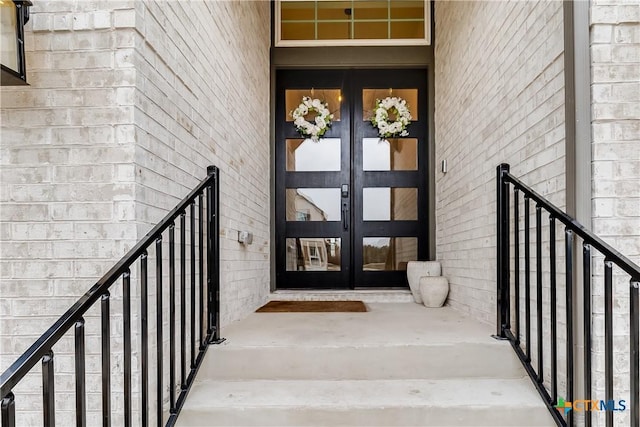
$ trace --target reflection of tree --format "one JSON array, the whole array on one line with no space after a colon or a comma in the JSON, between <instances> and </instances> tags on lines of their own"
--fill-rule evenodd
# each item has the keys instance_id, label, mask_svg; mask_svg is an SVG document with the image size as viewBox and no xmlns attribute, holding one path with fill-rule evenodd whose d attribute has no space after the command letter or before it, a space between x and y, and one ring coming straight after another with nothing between
<instances>
[{"instance_id":1,"label":"reflection of tree","mask_svg":"<svg viewBox=\"0 0 640 427\"><path fill-rule=\"evenodd\" d=\"M363 257L366 264L375 263L386 263L389 256L390 248L389 246L381 246L363 245Z\"/></svg>"}]
</instances>

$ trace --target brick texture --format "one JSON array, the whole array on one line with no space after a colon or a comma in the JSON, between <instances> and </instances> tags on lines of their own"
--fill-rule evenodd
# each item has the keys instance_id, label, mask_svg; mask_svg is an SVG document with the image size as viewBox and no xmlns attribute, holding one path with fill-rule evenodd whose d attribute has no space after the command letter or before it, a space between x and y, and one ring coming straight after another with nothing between
<instances>
[{"instance_id":1,"label":"brick texture","mask_svg":"<svg viewBox=\"0 0 640 427\"><path fill-rule=\"evenodd\" d=\"M512 172L560 207L565 206L564 96L562 2L436 2L435 11L436 36L435 47L435 121L436 165L446 158L449 166L447 174L436 172L436 233L437 259L442 262L443 274L449 278L451 287L449 302L453 307L471 313L481 321L494 322L496 285L495 268L496 233L495 216L495 168L500 162L510 163Z\"/></svg>"},{"instance_id":2,"label":"brick texture","mask_svg":"<svg viewBox=\"0 0 640 427\"><path fill-rule=\"evenodd\" d=\"M149 2L137 2L135 53L136 84L135 101L136 106L134 136L137 144L135 153L136 217L139 221L139 228L142 232L158 220L204 176L207 165L218 165L221 170L221 183L222 311L223 324L242 318L266 300L269 289L269 63L269 2ZM254 233L254 243L246 248L236 242L239 229Z\"/></svg>"},{"instance_id":3,"label":"brick texture","mask_svg":"<svg viewBox=\"0 0 640 427\"><path fill-rule=\"evenodd\" d=\"M139 234L145 233L204 177L208 164L220 167L221 251L221 319L223 326L244 317L264 303L269 292L269 226L269 45L269 3L260 1L225 2L170 2L142 1L136 3L134 48L121 60L136 70L135 92L131 94L136 107L131 135L136 142L135 171L136 194L134 212ZM246 248L236 241L240 229L254 233L254 243ZM150 399L150 422L154 423L158 401ZM164 390L168 397L168 364L164 365ZM170 408L166 398L162 403L165 422ZM164 354L169 352L168 334L164 334ZM131 17L123 14L122 25L129 25ZM150 378L150 389L155 389L155 375ZM150 342L150 351L155 352L158 343ZM155 335L155 322L150 325L150 333ZM162 320L168 330L168 320L166 314ZM151 360L150 370L155 371L155 360ZM151 307L150 316L155 316L155 307ZM156 253L150 253L150 260L156 258ZM164 301L169 297L165 286Z\"/></svg>"},{"instance_id":4,"label":"brick texture","mask_svg":"<svg viewBox=\"0 0 640 427\"><path fill-rule=\"evenodd\" d=\"M0 201L0 259L1 297L0 369L4 370L23 351L206 175L206 166L214 164L221 168L222 324L244 317L264 301L269 289L269 18L269 2L229 2L37 1L26 29L26 44L29 87L1 88L2 105ZM94 307L86 317L87 345L88 425L100 424L100 344L99 307ZM122 334L121 289L117 285L112 291L112 425L122 425ZM37 367L18 389L18 425L41 425L42 408L37 390L39 371ZM56 390L73 397L73 341L70 335L56 345ZM139 423L139 336L134 335L134 420ZM73 398L57 402L59 426L74 424ZM254 232L254 244L246 248L235 242L238 229ZM133 324L139 326L139 287L134 279ZM155 251L149 251L149 266L155 266ZM149 318L155 318L155 306L150 304ZM155 298L155 290L150 287L149 298ZM150 340L150 355L157 344ZM168 250L165 242L163 257L167 259ZM154 272L150 273L150 283L155 283Z\"/></svg>"},{"instance_id":5,"label":"brick texture","mask_svg":"<svg viewBox=\"0 0 640 427\"><path fill-rule=\"evenodd\" d=\"M130 126L134 119L134 102L122 95L134 89L134 71L115 63L134 31L113 27L113 18L121 8L131 8L132 2L35 2L25 36L29 87L3 87L0 93L2 106L0 202L2 278L0 291L3 303L0 337L0 367L3 371L118 259L134 244L138 237L133 219L120 214L135 201L135 177L121 172L133 166L135 151L134 140L119 138L123 127ZM86 318L87 366L88 390L88 424L99 424L100 381L95 380L99 359L100 340L99 311L93 308ZM38 425L42 424L41 399L33 385L41 383L37 366L17 389L18 425ZM55 346L56 388L60 397L74 394L73 331ZM112 362L114 387L121 389L122 355L119 321L120 294L116 289L112 294L113 301ZM59 426L74 424L74 398L57 401ZM122 393L113 393L114 424L121 424Z\"/></svg>"},{"instance_id":6,"label":"brick texture","mask_svg":"<svg viewBox=\"0 0 640 427\"><path fill-rule=\"evenodd\" d=\"M591 90L592 102L592 191L593 231L634 262L640 264L640 7L636 1L606 1L594 0L591 5L591 25L590 29L592 80ZM614 268L614 348L618 355L614 359L614 396L615 400L626 399L629 403L629 362L628 352L629 332L629 277ZM595 372L592 394L600 397L605 395L604 368L604 315L603 258L599 256L594 258L593 316L594 340L592 355ZM614 413L615 425L629 425L629 411ZM596 425L605 425L604 414L597 413L594 418Z\"/></svg>"}]
</instances>

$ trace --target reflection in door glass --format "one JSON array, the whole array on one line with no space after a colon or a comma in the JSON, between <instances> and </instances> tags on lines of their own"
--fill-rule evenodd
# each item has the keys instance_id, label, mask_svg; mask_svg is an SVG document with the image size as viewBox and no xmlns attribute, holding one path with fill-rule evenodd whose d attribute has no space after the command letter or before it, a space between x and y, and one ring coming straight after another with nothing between
<instances>
[{"instance_id":1,"label":"reflection in door glass","mask_svg":"<svg viewBox=\"0 0 640 427\"><path fill-rule=\"evenodd\" d=\"M286 221L341 221L341 209L340 211L341 194L339 188L300 188L296 189L286 189Z\"/></svg>"},{"instance_id":2,"label":"reflection in door glass","mask_svg":"<svg viewBox=\"0 0 640 427\"><path fill-rule=\"evenodd\" d=\"M341 267L341 238L286 238L286 271L340 271Z\"/></svg>"},{"instance_id":3,"label":"reflection in door glass","mask_svg":"<svg viewBox=\"0 0 640 427\"><path fill-rule=\"evenodd\" d=\"M418 239L413 237L409 238L403 237L365 237L363 240L363 271L383 271L406 270L407 261L417 260L417 249Z\"/></svg>"},{"instance_id":4,"label":"reflection in door glass","mask_svg":"<svg viewBox=\"0 0 640 427\"><path fill-rule=\"evenodd\" d=\"M370 121L373 116L373 112L376 107L376 101L389 97L397 97L405 99L409 110L414 121L418 119L418 89L379 88L377 89L363 89L362 93L363 103L363 121ZM390 119L395 120L395 117L390 117Z\"/></svg>"},{"instance_id":5,"label":"reflection in door glass","mask_svg":"<svg viewBox=\"0 0 640 427\"><path fill-rule=\"evenodd\" d=\"M285 111L286 121L289 122L293 121L291 114L292 111L297 108L302 101L303 97L317 98L326 103L333 117L334 122L340 122L340 107L342 100L342 94L340 89L308 88L310 89L287 89L285 92ZM316 114L308 114L310 115L304 118L312 121Z\"/></svg>"},{"instance_id":6,"label":"reflection in door glass","mask_svg":"<svg viewBox=\"0 0 640 427\"><path fill-rule=\"evenodd\" d=\"M417 220L417 188L401 188L374 187L363 189L363 221Z\"/></svg>"},{"instance_id":7,"label":"reflection in door glass","mask_svg":"<svg viewBox=\"0 0 640 427\"><path fill-rule=\"evenodd\" d=\"M338 138L323 138L316 142L309 139L286 139L286 171L341 171L341 140Z\"/></svg>"},{"instance_id":8,"label":"reflection in door glass","mask_svg":"<svg viewBox=\"0 0 640 427\"><path fill-rule=\"evenodd\" d=\"M417 170L418 166L417 157L417 139L413 138L395 138L389 139L369 138L363 138L363 170L370 171Z\"/></svg>"}]
</instances>

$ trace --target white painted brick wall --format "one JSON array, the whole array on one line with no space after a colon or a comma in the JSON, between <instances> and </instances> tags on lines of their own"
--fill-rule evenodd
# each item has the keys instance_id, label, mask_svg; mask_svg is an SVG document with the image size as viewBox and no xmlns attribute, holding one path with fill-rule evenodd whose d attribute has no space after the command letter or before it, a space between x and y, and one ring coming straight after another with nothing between
<instances>
[{"instance_id":1,"label":"white painted brick wall","mask_svg":"<svg viewBox=\"0 0 640 427\"><path fill-rule=\"evenodd\" d=\"M636 1L610 1L594 0L591 4L591 25L590 30L592 77L592 187L593 231L633 261L640 264L640 7ZM628 317L629 309L629 278L614 269L614 348L619 355L614 358L614 399L629 399L629 362L628 353L629 331ZM594 273L593 321L595 338L592 355L596 372L593 385L593 396L604 397L604 297L602 257L595 257L593 265ZM629 411L614 414L615 425L629 425ZM596 425L604 426L604 414L596 413Z\"/></svg>"},{"instance_id":2,"label":"white painted brick wall","mask_svg":"<svg viewBox=\"0 0 640 427\"><path fill-rule=\"evenodd\" d=\"M134 65L137 73L135 100L136 176L136 217L139 221L139 230L146 231L153 224L202 178L208 165L218 165L221 170L221 291L223 324L242 318L265 302L269 291L269 75L270 15L269 3L264 1L168 2L145 1L136 3L136 40ZM239 229L254 233L254 243L245 248L236 241Z\"/></svg>"},{"instance_id":3,"label":"white painted brick wall","mask_svg":"<svg viewBox=\"0 0 640 427\"><path fill-rule=\"evenodd\" d=\"M481 321L495 322L495 300L496 294L495 259L496 232L495 219L495 168L500 162L510 163L512 172L560 207L565 206L564 100L562 2L435 2L435 123L436 165L446 158L449 166L448 174L436 173L436 252L451 286L449 302L455 308L470 312Z\"/></svg>"},{"instance_id":4,"label":"white painted brick wall","mask_svg":"<svg viewBox=\"0 0 640 427\"><path fill-rule=\"evenodd\" d=\"M223 324L242 317L265 301L269 286L269 24L269 2L135 2L131 1L83 2L48 1L35 4L26 34L29 87L2 88L1 178L0 182L1 292L0 369L4 369L48 327L206 174L206 165L215 164L221 168L222 284ZM99 329L95 308L87 318L88 382L91 386L88 403L88 425L100 423L98 363ZM114 425L122 425L122 376L120 290L113 290L112 368ZM27 391L18 402L19 425L41 425L41 405L37 390L40 379L38 374L29 376L18 391ZM56 347L56 389L74 395L71 364L72 340L66 339ZM57 424L73 424L73 405L60 398ZM253 231L255 243L246 249L235 242L237 229ZM134 370L138 368L138 338L134 336ZM134 394L140 389L134 376ZM156 316L151 303L149 317ZM136 310L132 322L139 324ZM140 409L135 395L134 410ZM137 297L131 305L140 306Z\"/></svg>"},{"instance_id":5,"label":"white painted brick wall","mask_svg":"<svg viewBox=\"0 0 640 427\"><path fill-rule=\"evenodd\" d=\"M122 215L123 209L134 202L135 183L133 174L122 174L123 168L134 166L134 140L120 138L121 126L130 126L134 118L134 102L122 95L134 90L133 70L116 65L115 61L132 31L115 29L111 22L118 8L127 7L129 2L91 2L41 1L34 4L25 35L29 87L5 87L1 89L0 201L2 280L0 291L2 302L0 336L0 369L4 370L30 345L136 242L137 236L133 219ZM61 426L74 424L72 341L68 337L55 346L56 388L59 393L57 422ZM36 366L33 373L17 389L18 425L42 425L41 399L38 390L40 367ZM87 345L88 379L97 373L100 330L96 310L87 316ZM100 423L99 382L93 381L89 387L87 416L90 424ZM121 383L121 328L112 330L114 386ZM116 290L112 306L117 326L119 296ZM115 409L121 406L120 392L113 395ZM113 420L114 424L122 424L119 410Z\"/></svg>"},{"instance_id":6,"label":"white painted brick wall","mask_svg":"<svg viewBox=\"0 0 640 427\"><path fill-rule=\"evenodd\" d=\"M135 163L136 198L135 211L139 234L143 234L204 177L208 165L220 166L221 212L221 314L223 326L248 314L265 302L269 289L269 73L269 32L269 2L165 2L145 1L136 3L135 16L122 15L122 23L136 27L135 48L124 61L136 69L136 90L133 96L136 107L133 134L136 142ZM236 242L239 229L254 232L254 244L245 248ZM153 399L150 403L152 423L158 402ZM165 367L163 388L168 391L168 366ZM166 399L162 404L166 418L169 404ZM149 387L154 390L156 382L152 374ZM164 352L168 354L168 339L164 338ZM150 342L150 352L154 353L157 343ZM156 327L152 322L149 333L153 336ZM150 370L156 369L152 359Z\"/></svg>"}]
</instances>

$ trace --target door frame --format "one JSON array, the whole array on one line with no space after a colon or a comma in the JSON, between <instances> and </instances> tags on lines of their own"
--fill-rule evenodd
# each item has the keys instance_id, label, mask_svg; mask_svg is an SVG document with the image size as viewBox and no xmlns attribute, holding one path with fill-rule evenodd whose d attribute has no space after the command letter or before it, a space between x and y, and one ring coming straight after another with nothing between
<instances>
[{"instance_id":1,"label":"door frame","mask_svg":"<svg viewBox=\"0 0 640 427\"><path fill-rule=\"evenodd\" d=\"M286 127L286 116L283 93L273 94L278 107L272 112L274 133L272 140L272 175L276 175L272 182L272 207L276 208L277 194L281 194L280 209L284 206L285 188L318 187L339 187L341 183L347 182L352 188L348 199L341 199L349 205L349 232L339 231L340 222L301 223L287 222L285 212L276 213L273 208L272 255L273 279L288 277L286 288L312 288L351 289L356 284L367 284L366 289L389 285L389 287L406 287L406 273L401 270L377 271L365 271L357 267L363 264L362 242L364 237L418 237L417 260L431 259L430 231L433 217L432 203L433 193L429 187L433 188L432 104L433 96L429 76L429 67L406 67L400 69L409 78L402 77L411 84L395 83L394 88L415 87L420 90L421 95L416 106L419 113L420 124L410 129L410 138L418 138L419 169L414 172L410 171L369 172L362 170L362 149L356 147L363 142L362 138L377 138L377 131L363 120L362 96L360 87L386 87L398 69L391 70L377 67L373 70L343 67L329 70L294 69L292 74L280 69L273 83L277 88L303 89L309 87L309 80L316 82L316 88L329 87L340 88L348 102L341 105L342 120L335 123L325 137L336 137L342 140L341 171L329 174L321 172L315 177L313 171L290 175L284 170L285 156L281 146L275 153L276 139L280 145L284 139L299 138L295 131ZM284 263L286 258L286 240L275 232L286 228L300 239L317 232L317 237L340 237L342 241L341 271L315 272L300 273L277 268L276 262ZM366 187L409 187L418 189L418 218L414 221L396 220L378 222L364 221L362 217L362 189ZM313 283L311 287L304 283L298 284L293 277L303 274ZM276 121L281 124L277 136L275 132ZM305 184L303 177L314 184ZM277 285L272 279L272 290ZM276 166L283 170L276 172Z\"/></svg>"},{"instance_id":2,"label":"door frame","mask_svg":"<svg viewBox=\"0 0 640 427\"><path fill-rule=\"evenodd\" d=\"M427 213L428 241L427 259L434 260L436 255L435 184L437 176L435 150L434 104L435 87L434 70L434 54L433 45L428 46L358 47L270 48L270 154L270 217L275 218L276 207L275 196L275 155L276 151L275 140L275 127L276 71L289 68L306 69L375 68L379 69L390 68L422 68L427 70L427 75L428 163L427 167L428 185L428 209ZM276 291L276 257L274 256L276 249L276 230L275 223L272 219L269 236L270 246L270 292Z\"/></svg>"}]
</instances>

